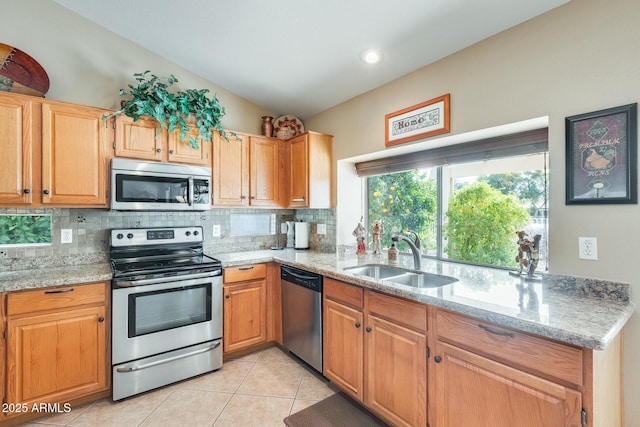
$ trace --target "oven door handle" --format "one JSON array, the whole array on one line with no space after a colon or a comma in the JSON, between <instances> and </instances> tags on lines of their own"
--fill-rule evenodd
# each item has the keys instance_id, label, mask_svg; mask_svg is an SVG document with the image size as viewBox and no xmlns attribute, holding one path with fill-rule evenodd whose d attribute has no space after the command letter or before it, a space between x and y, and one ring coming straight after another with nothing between
<instances>
[{"instance_id":1,"label":"oven door handle","mask_svg":"<svg viewBox=\"0 0 640 427\"><path fill-rule=\"evenodd\" d=\"M170 281L181 280L199 279L200 278L215 277L217 271L212 271L212 272L193 274L188 274L161 278L147 279L136 280L126 281L116 281L115 283L117 287L132 287L162 283L166 283Z\"/></svg>"},{"instance_id":2,"label":"oven door handle","mask_svg":"<svg viewBox=\"0 0 640 427\"><path fill-rule=\"evenodd\" d=\"M164 359L144 364L125 367L116 368L116 372L121 373L128 373L142 370L174 361L214 350L221 345L221 340L218 340L211 345L205 348L196 350L188 353L178 355Z\"/></svg>"}]
</instances>

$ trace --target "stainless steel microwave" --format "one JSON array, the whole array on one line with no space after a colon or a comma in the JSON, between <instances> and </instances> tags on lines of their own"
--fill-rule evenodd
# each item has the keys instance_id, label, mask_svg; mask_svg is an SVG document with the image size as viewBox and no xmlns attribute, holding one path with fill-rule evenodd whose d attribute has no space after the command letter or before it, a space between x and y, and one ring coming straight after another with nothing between
<instances>
[{"instance_id":1,"label":"stainless steel microwave","mask_svg":"<svg viewBox=\"0 0 640 427\"><path fill-rule=\"evenodd\" d=\"M168 211L196 211L207 210L211 208L211 168L198 166L167 163L140 161L127 159L115 158L111 160L111 209L115 210Z\"/></svg>"}]
</instances>

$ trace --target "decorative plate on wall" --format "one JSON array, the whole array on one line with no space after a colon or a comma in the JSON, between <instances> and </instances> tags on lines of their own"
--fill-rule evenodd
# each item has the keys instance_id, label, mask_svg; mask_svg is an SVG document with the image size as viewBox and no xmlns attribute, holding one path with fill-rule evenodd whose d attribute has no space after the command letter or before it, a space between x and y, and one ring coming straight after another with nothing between
<instances>
[{"instance_id":1,"label":"decorative plate on wall","mask_svg":"<svg viewBox=\"0 0 640 427\"><path fill-rule=\"evenodd\" d=\"M283 115L276 119L273 124L274 128L274 132L277 138L282 139L288 139L304 133L304 126L302 122L296 117L291 115Z\"/></svg>"},{"instance_id":2,"label":"decorative plate on wall","mask_svg":"<svg viewBox=\"0 0 640 427\"><path fill-rule=\"evenodd\" d=\"M34 59L24 52L9 45L0 43L0 91L5 91L43 97L48 90L50 84L48 76L43 67Z\"/></svg>"}]
</instances>

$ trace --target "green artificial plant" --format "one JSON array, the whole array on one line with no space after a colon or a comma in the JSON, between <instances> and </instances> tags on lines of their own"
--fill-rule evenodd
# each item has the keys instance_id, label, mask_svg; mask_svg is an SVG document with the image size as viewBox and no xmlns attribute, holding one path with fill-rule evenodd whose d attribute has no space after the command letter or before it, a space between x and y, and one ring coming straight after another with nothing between
<instances>
[{"instance_id":1,"label":"green artificial plant","mask_svg":"<svg viewBox=\"0 0 640 427\"><path fill-rule=\"evenodd\" d=\"M121 88L118 95L132 97L122 103L121 109L102 117L105 119L123 114L130 117L135 121L144 116L152 118L159 123L158 132L163 128L170 132L178 129L181 142L188 138L189 146L199 148L198 140L211 141L213 130L217 131L228 141L227 135L221 124L221 119L225 115L225 111L215 96L207 97L209 89L188 89L184 91L172 90L178 79L173 75L163 79L153 74L148 70L142 73L134 73L134 78L138 82L137 86L128 84L129 92ZM190 119L198 130L197 138L189 134L190 130L189 123Z\"/></svg>"}]
</instances>

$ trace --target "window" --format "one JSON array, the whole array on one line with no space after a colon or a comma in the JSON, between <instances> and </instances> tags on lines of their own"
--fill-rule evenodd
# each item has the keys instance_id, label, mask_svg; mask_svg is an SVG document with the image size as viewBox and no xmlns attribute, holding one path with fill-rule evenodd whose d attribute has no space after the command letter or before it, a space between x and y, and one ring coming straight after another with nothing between
<instances>
[{"instance_id":1,"label":"window","mask_svg":"<svg viewBox=\"0 0 640 427\"><path fill-rule=\"evenodd\" d=\"M473 155L474 145L467 151L459 150L459 155L443 156L443 149L429 150L430 155L420 152L414 157L430 159L422 164L435 163L434 158L444 157L447 161L438 161L439 165L380 174L363 173L367 176L368 223L381 219L386 229L381 244L388 249L393 234L414 232L421 238L423 254L437 258L509 268L518 268L517 231L524 230L529 240L534 240L534 236L540 235L538 271L544 271L546 267L548 197L547 186L547 144L541 144L537 141L511 146L505 138L498 150L482 151L476 143L477 156ZM401 169L391 158L387 167ZM402 241L399 245L401 252L408 249ZM384 166L377 164L378 171Z\"/></svg>"}]
</instances>

